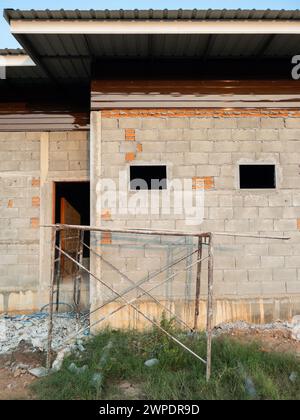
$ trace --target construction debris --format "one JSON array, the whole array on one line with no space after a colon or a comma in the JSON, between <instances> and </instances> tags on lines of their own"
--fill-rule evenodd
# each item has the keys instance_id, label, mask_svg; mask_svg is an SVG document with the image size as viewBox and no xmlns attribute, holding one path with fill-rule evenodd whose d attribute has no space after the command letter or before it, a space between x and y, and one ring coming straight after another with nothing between
<instances>
[{"instance_id":1,"label":"construction debris","mask_svg":"<svg viewBox=\"0 0 300 420\"><path fill-rule=\"evenodd\" d=\"M44 377L48 375L48 370L46 368L42 367L37 367L39 368L35 368L28 370L28 371L31 375L37 377L35 378L40 378Z\"/></svg>"},{"instance_id":2,"label":"construction debris","mask_svg":"<svg viewBox=\"0 0 300 420\"><path fill-rule=\"evenodd\" d=\"M291 322L284 322L278 321L273 323L263 324L250 324L246 322L242 321L238 321L233 323L224 323L220 324L214 328L213 333L214 336L217 336L235 331L255 331L259 332L266 331L282 331L287 333L289 337L297 341L300 341L300 315L296 315L298 316L294 316Z\"/></svg>"},{"instance_id":3,"label":"construction debris","mask_svg":"<svg viewBox=\"0 0 300 420\"><path fill-rule=\"evenodd\" d=\"M80 375L87 371L88 370L88 366L86 365L83 366L79 368L80 367L77 367L75 363L71 363L68 368L69 371L78 375Z\"/></svg>"},{"instance_id":4,"label":"construction debris","mask_svg":"<svg viewBox=\"0 0 300 420\"><path fill-rule=\"evenodd\" d=\"M155 358L147 360L144 364L146 365L144 366L151 367L152 367L158 364L159 364L159 360Z\"/></svg>"},{"instance_id":5,"label":"construction debris","mask_svg":"<svg viewBox=\"0 0 300 420\"><path fill-rule=\"evenodd\" d=\"M32 315L25 315L13 317L3 317L1 320L1 325L3 330L2 335L5 335L5 339L0 340L0 354L10 353L16 350L21 343L26 343L29 351L47 351L48 323L48 313L37 313ZM68 313L61 313L55 315L53 319L54 326L53 341L53 350L56 351L65 346L66 339L78 330L78 331L88 327L88 319L85 317L81 317L81 319L77 320L75 315ZM78 333L79 339L84 337L87 330ZM82 342L80 342L79 348L83 350Z\"/></svg>"}]
</instances>

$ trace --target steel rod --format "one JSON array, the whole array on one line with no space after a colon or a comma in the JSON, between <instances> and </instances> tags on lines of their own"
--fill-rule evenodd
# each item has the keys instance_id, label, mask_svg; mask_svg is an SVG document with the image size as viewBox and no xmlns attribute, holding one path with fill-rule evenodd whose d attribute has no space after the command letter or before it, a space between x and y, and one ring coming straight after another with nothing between
<instances>
[{"instance_id":1,"label":"steel rod","mask_svg":"<svg viewBox=\"0 0 300 420\"><path fill-rule=\"evenodd\" d=\"M194 331L197 331L198 327L198 319L200 311L200 297L201 281L202 261L202 254L203 250L202 243L202 238L198 237L198 259L199 261L197 265L197 273L196 286L195 305L194 324L194 328L193 326Z\"/></svg>"}]
</instances>

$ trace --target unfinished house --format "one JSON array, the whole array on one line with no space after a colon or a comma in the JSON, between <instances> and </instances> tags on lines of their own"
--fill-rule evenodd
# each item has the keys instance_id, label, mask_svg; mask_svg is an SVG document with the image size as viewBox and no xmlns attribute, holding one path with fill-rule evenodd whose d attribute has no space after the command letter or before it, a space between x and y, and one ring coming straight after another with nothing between
<instances>
[{"instance_id":1,"label":"unfinished house","mask_svg":"<svg viewBox=\"0 0 300 420\"><path fill-rule=\"evenodd\" d=\"M300 11L244 10L24 11L8 9L4 12L12 33L24 49L0 51L0 62L6 71L0 86L0 310L6 312L27 312L40 310L48 301L52 262L50 224L84 225L112 229L143 229L178 232L215 232L214 293L215 323L238 320L262 322L289 318L300 312L300 85L298 70L300 37ZM81 264L120 291L128 287L126 276L135 284L147 280L151 286L174 274L172 262L194 250L194 239L188 236L169 237L106 231L84 235L86 244ZM193 263L186 261L179 263L177 279L156 289L155 296L189 324L193 315L196 277ZM192 223L188 215L172 206L170 213L144 210L143 197L154 189L158 204L174 180L191 182L193 191L201 190L203 200L199 206L199 219ZM114 310L117 303L113 302L100 311L95 310L110 297L87 271L81 270L81 309L91 308L93 320ZM62 268L58 304L73 305L74 295L72 278L74 266L61 254ZM103 184L109 180L116 185L123 183L123 194L137 198L123 211L122 197L103 203ZM132 309L125 307L109 319L114 326L140 326L143 321ZM155 302L144 296L137 303L148 316L159 318L161 313ZM203 312L206 304L207 286L203 280L200 292L200 325L204 323ZM135 179L144 180L144 188L135 186ZM64 233L61 238L62 246L69 240ZM151 182L158 179L161 185L153 188ZM152 279L152 272L158 272L158 278ZM273 237L290 238L279 241Z\"/></svg>"}]
</instances>

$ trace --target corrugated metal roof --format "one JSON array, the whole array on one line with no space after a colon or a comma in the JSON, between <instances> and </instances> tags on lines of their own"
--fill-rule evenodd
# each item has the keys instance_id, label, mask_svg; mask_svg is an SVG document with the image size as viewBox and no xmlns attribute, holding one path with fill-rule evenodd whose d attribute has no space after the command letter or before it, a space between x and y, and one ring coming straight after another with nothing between
<instances>
[{"instance_id":1,"label":"corrugated metal roof","mask_svg":"<svg viewBox=\"0 0 300 420\"><path fill-rule=\"evenodd\" d=\"M241 20L250 19L259 20L263 19L268 20L300 20L300 10L272 10L268 9L262 10L251 9L247 10L237 9L232 10L226 9L213 9L203 10L199 9L157 10L152 9L146 10L122 10L62 10L32 10L4 9L4 17L9 21L13 19L47 20L56 19L69 19L92 20L96 19L101 20L133 20L151 20L153 19L162 20Z\"/></svg>"},{"instance_id":2,"label":"corrugated metal roof","mask_svg":"<svg viewBox=\"0 0 300 420\"><path fill-rule=\"evenodd\" d=\"M225 35L217 34L157 34L153 35L145 34L61 34L25 33L15 35L18 40L25 50L2 50L6 54L13 54L19 51L22 55L28 53L37 64L35 71L40 71L43 78L46 74L51 79L62 80L66 83L88 83L91 76L91 64L94 59L135 58L155 58L159 59L180 58L186 59L191 58L208 60L213 59L254 59L285 58L289 59L294 55L299 54L300 34L229 34ZM13 19L34 20L58 20L63 19L78 20L201 20L300 20L300 10L226 10L200 10L196 9L190 10L92 10L23 10L5 9L4 14L8 21Z\"/></svg>"}]
</instances>

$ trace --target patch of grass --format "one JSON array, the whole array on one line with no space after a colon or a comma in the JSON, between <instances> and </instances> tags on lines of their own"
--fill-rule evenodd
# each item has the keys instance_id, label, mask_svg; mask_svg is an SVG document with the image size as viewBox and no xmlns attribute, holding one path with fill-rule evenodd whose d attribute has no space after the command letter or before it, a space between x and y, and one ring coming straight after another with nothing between
<instances>
[{"instance_id":1,"label":"patch of grass","mask_svg":"<svg viewBox=\"0 0 300 420\"><path fill-rule=\"evenodd\" d=\"M213 342L213 373L210 383L206 383L204 365L169 339L157 329L146 332L105 330L97 336L86 343L86 350L81 356L72 355L65 360L62 370L34 383L32 388L38 399L61 399L72 400L81 399L85 400L96 399L122 399L122 391L119 386L125 380L138 388L141 399L174 400L180 399L189 400L223 400L268 399L272 400L287 399L300 399L300 364L293 355L261 352L259 344L241 344L236 340L226 337L217 338ZM164 327L171 331L198 354L205 357L206 341L204 336L190 337L174 329L173 324L163 320ZM102 372L104 378L102 386L97 390L91 381L93 374ZM81 374L72 373L67 369L72 361L79 367L88 365L88 370ZM143 362L154 357L159 360L159 364L151 368L145 366ZM113 343L105 363L101 359L105 347L109 342ZM294 371L297 375L296 382L291 382L289 376ZM249 382L254 385L255 392L249 391ZM124 394L123 399L130 399Z\"/></svg>"}]
</instances>

